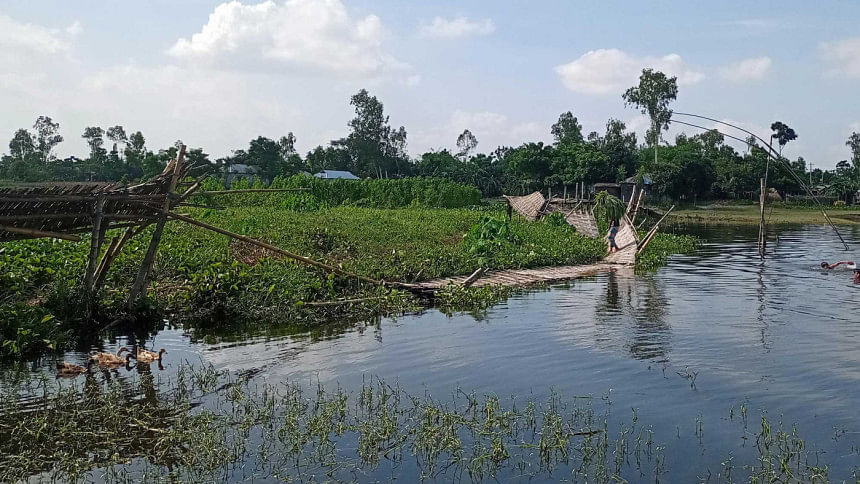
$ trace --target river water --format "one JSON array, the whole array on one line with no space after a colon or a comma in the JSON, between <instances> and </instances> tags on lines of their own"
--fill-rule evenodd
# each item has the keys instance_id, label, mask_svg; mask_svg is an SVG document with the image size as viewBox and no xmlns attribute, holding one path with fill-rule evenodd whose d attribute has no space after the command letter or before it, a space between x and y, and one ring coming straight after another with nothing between
<instances>
[{"instance_id":1,"label":"river water","mask_svg":"<svg viewBox=\"0 0 860 484\"><path fill-rule=\"evenodd\" d=\"M750 427L756 427L762 415L791 429L792 425L829 468L830 479L853 481L852 472L860 466L860 294L849 270L821 271L819 262L849 259L860 253L843 251L829 227L793 226L773 230L767 259L762 263L755 249L756 229L689 226L673 230L697 235L705 241L696 254L673 257L667 266L645 276L617 271L542 290L523 292L481 313L447 316L435 310L326 331L286 336L262 336L237 341L209 343L182 328L161 330L147 346L167 349L163 372L167 375L183 362L205 361L220 369L234 371L252 370L257 380L269 382L294 381L356 390L368 376L379 377L415 393L449 394L458 387L484 394L546 396L551 390L568 395L600 397L628 419L634 409L639 420L653 426L656 440L666 445L665 477L670 482L692 482L716 473L730 456L738 467L755 459L748 431L737 421L741 404L748 409ZM860 228L842 228L843 235L853 248L860 248ZM130 342L121 337L107 343L110 350ZM66 354L68 361L85 360L83 352Z\"/></svg>"}]
</instances>

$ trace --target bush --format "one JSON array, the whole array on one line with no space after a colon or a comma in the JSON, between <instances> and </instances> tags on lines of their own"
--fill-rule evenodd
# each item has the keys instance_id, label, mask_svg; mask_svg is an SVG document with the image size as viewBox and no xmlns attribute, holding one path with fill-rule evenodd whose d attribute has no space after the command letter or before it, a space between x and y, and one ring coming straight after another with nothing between
<instances>
[{"instance_id":1,"label":"bush","mask_svg":"<svg viewBox=\"0 0 860 484\"><path fill-rule=\"evenodd\" d=\"M401 208L415 205L432 208L460 208L478 204L481 198L480 191L475 187L437 178L416 177L399 179L365 179L361 180L323 179L305 175L297 175L289 177L276 177L268 187L275 189L307 189L307 191L291 193L253 193L222 196L212 199L218 206L268 206L287 209L312 210L327 206L351 205L374 208ZM203 185L204 190L225 190L218 180L209 179ZM247 180L241 179L231 184L231 189L244 189L249 188ZM205 200L206 195L200 195L192 198Z\"/></svg>"}]
</instances>

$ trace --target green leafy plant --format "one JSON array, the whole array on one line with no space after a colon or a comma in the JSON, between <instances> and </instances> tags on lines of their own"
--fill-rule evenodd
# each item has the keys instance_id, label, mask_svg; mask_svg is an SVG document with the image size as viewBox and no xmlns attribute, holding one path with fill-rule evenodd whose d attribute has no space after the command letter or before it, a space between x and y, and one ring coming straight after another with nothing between
<instances>
[{"instance_id":1,"label":"green leafy plant","mask_svg":"<svg viewBox=\"0 0 860 484\"><path fill-rule=\"evenodd\" d=\"M595 197L595 215L598 216L607 222L611 220L619 220L624 214L626 207L621 200L605 191L600 191Z\"/></svg>"}]
</instances>

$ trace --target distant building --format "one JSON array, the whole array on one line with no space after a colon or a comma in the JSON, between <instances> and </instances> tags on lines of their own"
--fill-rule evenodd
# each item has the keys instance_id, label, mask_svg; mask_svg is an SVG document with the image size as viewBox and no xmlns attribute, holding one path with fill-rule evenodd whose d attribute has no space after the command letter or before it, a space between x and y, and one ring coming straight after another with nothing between
<instances>
[{"instance_id":1,"label":"distant building","mask_svg":"<svg viewBox=\"0 0 860 484\"><path fill-rule=\"evenodd\" d=\"M243 178L247 179L250 185L253 185L256 180L260 178L260 168L257 166L242 164L231 164L226 167L224 184L226 188L230 187L231 183L235 180Z\"/></svg>"},{"instance_id":2,"label":"distant building","mask_svg":"<svg viewBox=\"0 0 860 484\"><path fill-rule=\"evenodd\" d=\"M356 180L361 179L348 171L330 170L324 170L314 175L315 177L325 179L337 179Z\"/></svg>"},{"instance_id":3,"label":"distant building","mask_svg":"<svg viewBox=\"0 0 860 484\"><path fill-rule=\"evenodd\" d=\"M642 175L642 182L640 183L637 176L631 176L624 180L620 185L621 201L628 202L632 196L634 187L638 185L641 188L649 191L652 181L648 175Z\"/></svg>"}]
</instances>

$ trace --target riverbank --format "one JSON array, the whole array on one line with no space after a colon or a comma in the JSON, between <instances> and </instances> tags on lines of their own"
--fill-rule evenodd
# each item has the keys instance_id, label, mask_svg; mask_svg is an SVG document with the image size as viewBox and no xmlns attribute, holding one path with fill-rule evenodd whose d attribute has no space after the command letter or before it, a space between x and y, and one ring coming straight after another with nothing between
<instances>
[{"instance_id":1,"label":"riverbank","mask_svg":"<svg viewBox=\"0 0 860 484\"><path fill-rule=\"evenodd\" d=\"M714 204L706 206L699 206L691 208L677 209L672 212L670 220L677 222L691 222L707 224L738 225L758 225L760 221L760 210L758 205L744 205ZM780 205L769 205L766 209L766 219L769 224L828 224L818 208L810 207L786 206ZM828 207L826 211L835 224L848 225L854 225L860 223L860 210L845 208Z\"/></svg>"},{"instance_id":2,"label":"riverbank","mask_svg":"<svg viewBox=\"0 0 860 484\"><path fill-rule=\"evenodd\" d=\"M605 256L605 242L579 235L569 226L543 222L528 222L518 217L505 224L504 212L495 206L464 209L420 208L383 209L346 206L306 210L253 206L219 210L189 209L190 216L376 280L411 282L470 273L481 267L499 269L588 264ZM230 331L241 327L291 324L305 327L338 318L358 318L418 309L419 303L410 293L373 286L323 273L268 252L185 224L173 223L168 224L153 270L147 298L137 311L152 321L165 320L221 331ZM65 348L76 333L106 324L125 312L124 300L148 244L146 235L129 243L109 274L98 304L97 321L86 321L76 287L89 251L88 242L73 243L44 239L7 243L0 247L0 266L7 268L0 276L0 333L3 354L20 356ZM659 237L644 258L649 261L665 252L666 241L673 245L670 234ZM339 300L362 300L353 304L327 304Z\"/></svg>"}]
</instances>

